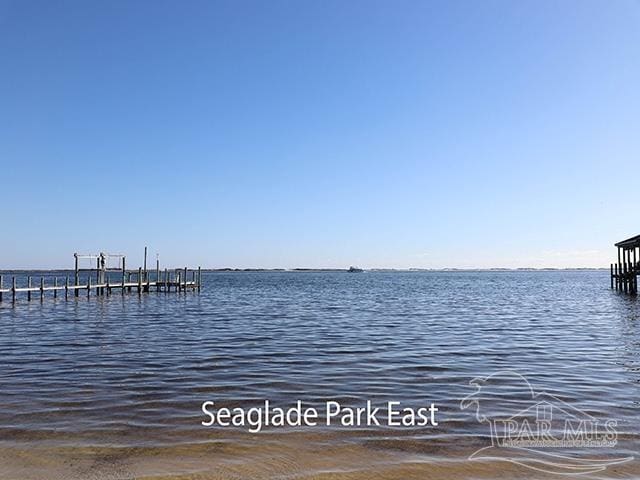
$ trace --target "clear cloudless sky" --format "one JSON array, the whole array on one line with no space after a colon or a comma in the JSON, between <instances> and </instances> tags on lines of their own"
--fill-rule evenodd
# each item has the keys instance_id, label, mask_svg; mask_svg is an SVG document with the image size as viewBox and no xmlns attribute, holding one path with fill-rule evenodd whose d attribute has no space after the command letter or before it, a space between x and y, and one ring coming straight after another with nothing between
<instances>
[{"instance_id":1,"label":"clear cloudless sky","mask_svg":"<svg viewBox=\"0 0 640 480\"><path fill-rule=\"evenodd\" d=\"M640 170L640 2L632 0L600 1L358 1L354 0L300 1L62 1L0 0L0 268L72 267L72 252L124 252L137 267L145 245L166 264L211 267L437 267L609 266L615 241L640 233L637 179Z\"/></svg>"}]
</instances>

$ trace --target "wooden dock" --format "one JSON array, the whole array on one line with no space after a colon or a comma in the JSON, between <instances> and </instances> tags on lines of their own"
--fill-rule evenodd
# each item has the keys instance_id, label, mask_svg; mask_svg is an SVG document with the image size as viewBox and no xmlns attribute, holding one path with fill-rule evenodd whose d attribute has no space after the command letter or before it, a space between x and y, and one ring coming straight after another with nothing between
<instances>
[{"instance_id":1,"label":"wooden dock","mask_svg":"<svg viewBox=\"0 0 640 480\"><path fill-rule=\"evenodd\" d=\"M110 295L118 291L123 295L128 292L136 292L140 295L147 292L172 292L200 291L201 287L201 268L192 269L186 268L161 270L157 260L155 271L148 271L146 267L146 247L144 267L140 267L136 270L126 270L125 255L110 255L102 253L95 255L82 255L74 254L75 260L74 274L63 277L55 276L47 283L44 276L39 277L39 282L34 285L32 276L26 276L26 286L18 286L17 277L12 275L9 283L5 281L9 278L0 274L0 302L8 300L15 304L20 297L30 301L36 298L44 300L46 291L54 298L63 297L68 300L70 296L77 297L81 295L94 296ZM79 264L79 259L96 259L96 268L80 269ZM108 268L108 258L119 258L119 268ZM81 272L86 272L86 280L81 280Z\"/></svg>"},{"instance_id":2,"label":"wooden dock","mask_svg":"<svg viewBox=\"0 0 640 480\"><path fill-rule=\"evenodd\" d=\"M633 295L637 295L638 291L638 275L640 275L640 265L638 262L637 250L640 250L640 235L622 241L615 244L618 254L617 263L611 264L610 268L611 288L617 291Z\"/></svg>"}]
</instances>

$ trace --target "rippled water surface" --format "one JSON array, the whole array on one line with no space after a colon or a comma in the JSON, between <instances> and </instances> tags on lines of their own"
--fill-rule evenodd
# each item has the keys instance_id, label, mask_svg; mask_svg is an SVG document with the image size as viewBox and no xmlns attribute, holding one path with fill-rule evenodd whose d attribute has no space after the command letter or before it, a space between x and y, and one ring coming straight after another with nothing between
<instances>
[{"instance_id":1,"label":"rippled water surface","mask_svg":"<svg viewBox=\"0 0 640 480\"><path fill-rule=\"evenodd\" d=\"M202 292L130 294L95 297L37 301L0 304L0 410L1 478L87 478L89 470L98 478L132 478L204 474L213 471L230 478L268 478L309 475L315 478L373 478L372 467L381 478L426 478L419 466L481 444L489 434L487 426L477 421L472 410L460 410L460 401L475 390L468 381L506 369L524 375L537 391L546 391L572 407L599 418L616 419L621 440L613 454L636 455L640 407L640 308L636 299L610 291L608 271L569 272L366 272L361 274L304 272L206 273ZM265 399L285 407L298 400L317 405L328 400L359 406L368 399L378 402L393 400L417 406L434 402L440 407L438 427L392 430L382 428L269 430L255 436L238 430L202 428L201 402L211 400L220 406L257 406ZM472 471L448 471L442 476L492 477L496 470L480 463ZM637 466L612 472L625 478L638 473ZM514 396L513 401L528 405L529 399Z\"/></svg>"}]
</instances>

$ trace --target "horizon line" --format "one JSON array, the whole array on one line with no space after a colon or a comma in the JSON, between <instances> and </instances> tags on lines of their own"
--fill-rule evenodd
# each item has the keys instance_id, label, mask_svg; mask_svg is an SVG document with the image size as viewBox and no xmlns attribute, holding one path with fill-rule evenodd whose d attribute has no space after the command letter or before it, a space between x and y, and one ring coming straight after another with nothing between
<instances>
[{"instance_id":1,"label":"horizon line","mask_svg":"<svg viewBox=\"0 0 640 480\"><path fill-rule=\"evenodd\" d=\"M421 267L370 267L372 268L360 267L364 271L413 271L417 272L422 271L442 272L453 271L560 271L583 270L603 270L608 271L609 267L575 266L573 267L441 267L437 268ZM348 272L350 268L326 267L275 267L271 268L265 267L187 267L190 269L199 268L205 272L317 272ZM74 272L74 268L10 268L6 269L0 269L0 273L15 272ZM169 270L181 270L186 267L165 267ZM95 269L82 268L80 271L95 271ZM152 272L157 269L148 267L147 271ZM109 271L114 272L120 271L120 269L109 269ZM138 269L136 268L126 270L133 271ZM163 267L161 271L166 270Z\"/></svg>"}]
</instances>

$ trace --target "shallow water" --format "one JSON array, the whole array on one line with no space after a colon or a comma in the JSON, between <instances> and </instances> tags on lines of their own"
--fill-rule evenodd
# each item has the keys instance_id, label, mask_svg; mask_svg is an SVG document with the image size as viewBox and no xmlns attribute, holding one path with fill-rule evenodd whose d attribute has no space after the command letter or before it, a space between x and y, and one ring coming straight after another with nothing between
<instances>
[{"instance_id":1,"label":"shallow water","mask_svg":"<svg viewBox=\"0 0 640 480\"><path fill-rule=\"evenodd\" d=\"M617 421L618 445L591 452L590 457L637 457L640 404L640 304L633 298L610 291L608 271L553 272L367 272L362 274L301 272L206 273L202 292L132 294L37 301L0 304L0 478L481 478L530 475L533 471L507 462L466 460L477 449L490 444L488 424L478 422L473 408L460 410L460 401L475 391L468 381L506 370L525 376L536 392L544 392L587 415ZM352 406L393 401L417 407L435 402L439 408L437 426L401 428L367 427L309 427L294 429L270 428L256 435L232 428L204 428L201 402L212 399L218 407L259 406L266 399L279 406L290 407L298 400L316 407L331 399ZM636 459L589 476L622 478L640 475ZM520 391L506 389L510 408L525 409L532 400Z\"/></svg>"}]
</instances>

